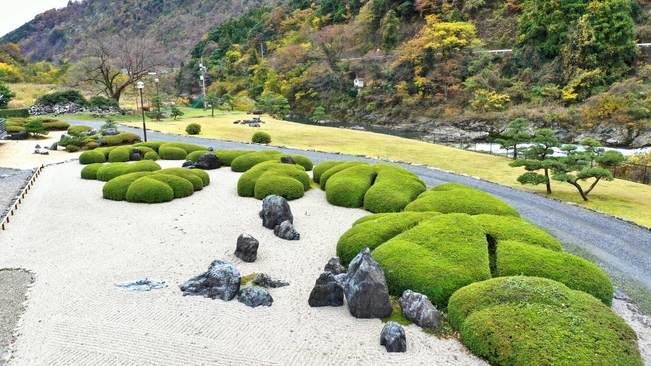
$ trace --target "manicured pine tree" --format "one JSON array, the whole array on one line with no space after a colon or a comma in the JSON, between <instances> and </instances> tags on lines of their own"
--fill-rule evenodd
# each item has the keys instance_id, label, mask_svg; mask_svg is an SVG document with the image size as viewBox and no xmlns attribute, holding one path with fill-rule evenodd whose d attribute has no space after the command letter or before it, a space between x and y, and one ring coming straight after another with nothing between
<instances>
[{"instance_id":1,"label":"manicured pine tree","mask_svg":"<svg viewBox=\"0 0 651 366\"><path fill-rule=\"evenodd\" d=\"M534 136L531 142L533 143L528 149L523 152L524 157L516 160L509 165L515 167L523 166L527 172L519 176L517 179L521 184L531 184L535 185L542 184L546 185L547 194L552 194L549 170L555 167L558 163L557 159L553 157L554 152L553 148L561 146L559 140L554 136L554 132L550 129L539 129L534 132ZM543 170L544 174L536 173L540 170Z\"/></svg>"}]
</instances>

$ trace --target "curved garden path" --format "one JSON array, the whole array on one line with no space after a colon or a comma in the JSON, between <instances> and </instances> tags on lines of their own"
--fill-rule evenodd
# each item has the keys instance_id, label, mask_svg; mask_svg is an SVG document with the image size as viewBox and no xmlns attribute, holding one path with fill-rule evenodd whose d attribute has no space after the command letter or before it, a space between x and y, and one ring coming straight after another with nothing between
<instances>
[{"instance_id":1,"label":"curved garden path","mask_svg":"<svg viewBox=\"0 0 651 366\"><path fill-rule=\"evenodd\" d=\"M615 285L620 287L632 298L638 302L651 299L651 231L628 222L574 205L550 199L543 195L522 191L471 177L459 175L423 166L404 164L397 164L418 174L427 184L428 188L446 182L456 182L480 189L502 199L517 209L525 219L556 237L568 252L579 255L595 263L607 273ZM379 161L361 157L323 152L291 149L200 138L188 136L159 133L148 129L147 133L149 141L175 141L193 143L212 147L216 150L223 149L250 149L254 150L273 149L306 156L316 164L328 160L360 160L374 162ZM99 128L104 122L95 122L66 120L72 124L84 124ZM122 130L143 134L141 129L121 127Z\"/></svg>"}]
</instances>

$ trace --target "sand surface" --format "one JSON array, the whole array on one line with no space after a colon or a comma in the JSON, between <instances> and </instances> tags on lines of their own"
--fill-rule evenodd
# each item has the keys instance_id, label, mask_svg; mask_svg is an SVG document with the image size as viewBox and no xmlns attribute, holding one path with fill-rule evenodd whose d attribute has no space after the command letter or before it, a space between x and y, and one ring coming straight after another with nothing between
<instances>
[{"instance_id":1,"label":"sand surface","mask_svg":"<svg viewBox=\"0 0 651 366\"><path fill-rule=\"evenodd\" d=\"M455 339L440 340L413 325L405 327L408 351L403 354L389 354L378 342L383 323L376 319L356 319L349 314L347 307L310 308L306 302L315 281L330 257L334 256L337 239L357 219L369 213L363 210L340 208L326 203L324 191L316 189L307 192L305 197L290 202L296 228L301 234L301 241L285 241L274 236L272 231L262 227L258 213L262 205L258 199L237 197L236 186L240 174L226 168L210 171L211 184L192 196L154 205L110 201L102 198L102 182L82 180L79 175L83 166L74 161L45 168L5 231L0 231L0 268L19 267L31 269L37 276L13 349L11 365L326 365L394 364L415 365L487 365L484 361L472 355ZM290 281L290 286L269 290L275 302L271 307L250 308L234 300L227 302L182 294L178 285L205 270L215 258L232 262L243 275L264 273ZM79 155L60 151L48 156L32 155L34 141L15 143L10 148L0 141L0 166L31 168L46 161L67 160ZM643 315L636 314L622 301L616 300L613 307L638 333L640 346L647 364L651 364L651 331ZM260 240L258 259L253 263L243 262L233 255L237 238L243 232ZM141 293L124 291L113 284L143 278L164 280L170 287ZM162 161L163 167L179 166L180 162ZM24 145L22 152L11 152Z\"/></svg>"}]
</instances>

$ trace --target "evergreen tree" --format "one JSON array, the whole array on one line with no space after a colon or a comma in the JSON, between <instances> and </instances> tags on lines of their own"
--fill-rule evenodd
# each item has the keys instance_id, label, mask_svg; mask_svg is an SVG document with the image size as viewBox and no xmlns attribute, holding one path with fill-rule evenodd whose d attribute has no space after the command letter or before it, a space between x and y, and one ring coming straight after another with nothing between
<instances>
[{"instance_id":1,"label":"evergreen tree","mask_svg":"<svg viewBox=\"0 0 651 366\"><path fill-rule=\"evenodd\" d=\"M559 140L554 136L554 132L550 129L539 129L534 132L531 146L523 152L524 158L518 159L511 163L510 166L515 167L523 166L527 172L519 176L517 179L521 184L531 184L535 185L542 184L546 185L547 194L552 194L549 171L557 164L557 160L552 156L554 152L553 148L561 146ZM539 170L543 170L544 174L535 173Z\"/></svg>"},{"instance_id":2,"label":"evergreen tree","mask_svg":"<svg viewBox=\"0 0 651 366\"><path fill-rule=\"evenodd\" d=\"M508 150L513 149L513 159L517 161L518 154L517 145L530 141L531 135L526 131L530 124L525 118L516 118L508 124L506 130L501 134L501 138L496 139L495 142L499 143L506 150L508 155Z\"/></svg>"},{"instance_id":3,"label":"evergreen tree","mask_svg":"<svg viewBox=\"0 0 651 366\"><path fill-rule=\"evenodd\" d=\"M15 92L11 91L1 80L0 83L0 109L7 109L8 107L8 103L16 96Z\"/></svg>"},{"instance_id":4,"label":"evergreen tree","mask_svg":"<svg viewBox=\"0 0 651 366\"><path fill-rule=\"evenodd\" d=\"M384 18L382 22L382 39L381 48L384 52L388 52L394 49L398 45L399 35L399 20L396 15L395 11L390 10Z\"/></svg>"}]
</instances>

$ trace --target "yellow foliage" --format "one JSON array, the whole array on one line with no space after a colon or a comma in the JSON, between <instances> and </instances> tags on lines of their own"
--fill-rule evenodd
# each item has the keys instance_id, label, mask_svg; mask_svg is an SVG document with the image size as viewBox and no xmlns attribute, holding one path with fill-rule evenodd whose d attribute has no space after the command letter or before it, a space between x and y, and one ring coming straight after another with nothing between
<instances>
[{"instance_id":1,"label":"yellow foliage","mask_svg":"<svg viewBox=\"0 0 651 366\"><path fill-rule=\"evenodd\" d=\"M0 62L0 81L5 82L12 83L21 82L24 80L19 70L12 66L8 64Z\"/></svg>"},{"instance_id":2,"label":"yellow foliage","mask_svg":"<svg viewBox=\"0 0 651 366\"><path fill-rule=\"evenodd\" d=\"M506 94L500 94L494 91L489 91L485 89L478 89L473 93L473 97L471 101L471 107L476 110L487 111L498 111L506 109L510 101L510 97Z\"/></svg>"},{"instance_id":3,"label":"yellow foliage","mask_svg":"<svg viewBox=\"0 0 651 366\"><path fill-rule=\"evenodd\" d=\"M574 87L568 86L562 90L561 96L561 100L565 102L567 102L576 101L578 97L578 93L576 93Z\"/></svg>"},{"instance_id":4,"label":"yellow foliage","mask_svg":"<svg viewBox=\"0 0 651 366\"><path fill-rule=\"evenodd\" d=\"M171 98L171 102L175 104L174 105L182 107L189 107L190 105L189 99L188 98L179 96L180 97L173 97Z\"/></svg>"}]
</instances>

